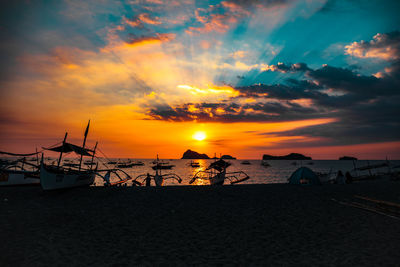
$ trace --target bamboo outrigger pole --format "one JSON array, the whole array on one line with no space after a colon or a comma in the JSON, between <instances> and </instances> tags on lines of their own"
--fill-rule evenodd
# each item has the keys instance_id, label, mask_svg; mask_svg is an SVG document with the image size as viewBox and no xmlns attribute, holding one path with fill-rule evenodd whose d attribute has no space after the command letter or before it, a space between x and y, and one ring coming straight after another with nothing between
<instances>
[{"instance_id":1,"label":"bamboo outrigger pole","mask_svg":"<svg viewBox=\"0 0 400 267\"><path fill-rule=\"evenodd\" d=\"M88 133L90 124L90 120L89 119L87 127L84 134L84 139L82 147L82 151L80 159L79 167L79 171L81 170L81 166L82 162L83 154L85 146L86 140Z\"/></svg>"},{"instance_id":2,"label":"bamboo outrigger pole","mask_svg":"<svg viewBox=\"0 0 400 267\"><path fill-rule=\"evenodd\" d=\"M63 152L66 140L68 134L66 131L62 146L62 152L61 150L60 154L57 167L61 166L60 165L60 164L62 157Z\"/></svg>"}]
</instances>

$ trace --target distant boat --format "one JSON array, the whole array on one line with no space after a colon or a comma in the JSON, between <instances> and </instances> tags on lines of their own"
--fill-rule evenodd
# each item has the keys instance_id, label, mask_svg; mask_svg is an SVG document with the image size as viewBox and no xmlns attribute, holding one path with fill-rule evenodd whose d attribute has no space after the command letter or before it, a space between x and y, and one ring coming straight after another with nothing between
<instances>
[{"instance_id":1,"label":"distant boat","mask_svg":"<svg viewBox=\"0 0 400 267\"><path fill-rule=\"evenodd\" d=\"M154 166L152 166L152 169L155 170L167 169L171 169L176 166L168 163L170 162L164 162L160 161L158 155L157 156L156 160L153 161Z\"/></svg>"},{"instance_id":2,"label":"distant boat","mask_svg":"<svg viewBox=\"0 0 400 267\"><path fill-rule=\"evenodd\" d=\"M162 169L171 169L176 166L174 165L172 165L166 162L164 163L165 162L160 162L155 165L153 166L152 167L153 170Z\"/></svg>"},{"instance_id":3,"label":"distant boat","mask_svg":"<svg viewBox=\"0 0 400 267\"><path fill-rule=\"evenodd\" d=\"M200 163L195 161L191 161L189 164L189 166L190 166L194 168L199 168L200 167Z\"/></svg>"},{"instance_id":4,"label":"distant boat","mask_svg":"<svg viewBox=\"0 0 400 267\"><path fill-rule=\"evenodd\" d=\"M241 162L241 164L246 165L251 165L250 161L246 160L245 160Z\"/></svg>"},{"instance_id":5,"label":"distant boat","mask_svg":"<svg viewBox=\"0 0 400 267\"><path fill-rule=\"evenodd\" d=\"M247 180L250 178L247 174L242 171L232 172L226 172L226 169L232 164L221 159L216 161L215 161L208 166L206 170L202 171L198 171L193 177L189 183L190 184L194 183L197 179L205 180L209 180L210 185L223 185L226 179L227 179L233 184L239 183Z\"/></svg>"},{"instance_id":6,"label":"distant boat","mask_svg":"<svg viewBox=\"0 0 400 267\"><path fill-rule=\"evenodd\" d=\"M113 165L117 164L117 161L110 161L106 164Z\"/></svg>"},{"instance_id":7,"label":"distant boat","mask_svg":"<svg viewBox=\"0 0 400 267\"><path fill-rule=\"evenodd\" d=\"M76 167L74 168L79 167L79 164L77 163L73 163L67 162L69 163L64 163L63 166L66 167Z\"/></svg>"},{"instance_id":8,"label":"distant boat","mask_svg":"<svg viewBox=\"0 0 400 267\"><path fill-rule=\"evenodd\" d=\"M40 182L43 190L51 190L68 188L84 186L88 186L94 183L97 168L92 170L92 166L88 169L81 169L83 155L91 157L93 161L97 144L93 150L85 148L86 140L89 129L90 121L89 121L84 134L84 139L82 147L66 142L68 133L66 132L62 145L48 148L44 148L47 150L58 152L60 153L57 165L48 165L44 163L43 156L42 158L40 172ZM63 153L69 153L73 152L81 156L78 169L68 169L60 165Z\"/></svg>"},{"instance_id":9,"label":"distant boat","mask_svg":"<svg viewBox=\"0 0 400 267\"><path fill-rule=\"evenodd\" d=\"M0 186L28 185L40 185L39 168L37 164L30 163L32 160L32 158L29 159L29 162L26 161L28 160L24 157L19 159L10 161L11 160L2 160L0 166ZM38 152L29 154L18 154L6 152L1 152L0 150L0 154L10 155L15 156L37 155ZM26 166L30 166L32 168L27 169ZM39 159L35 159L36 161Z\"/></svg>"},{"instance_id":10,"label":"distant boat","mask_svg":"<svg viewBox=\"0 0 400 267\"><path fill-rule=\"evenodd\" d=\"M262 166L266 167L270 167L271 166L266 160L262 160L261 163Z\"/></svg>"},{"instance_id":11,"label":"distant boat","mask_svg":"<svg viewBox=\"0 0 400 267\"><path fill-rule=\"evenodd\" d=\"M134 162L130 161L124 163L120 163L116 164L116 167L119 168L130 168L136 166L143 166L144 164L143 162L139 161Z\"/></svg>"},{"instance_id":12,"label":"distant boat","mask_svg":"<svg viewBox=\"0 0 400 267\"><path fill-rule=\"evenodd\" d=\"M117 166L115 167L120 168L130 168L134 166L133 163L119 163L115 165Z\"/></svg>"}]
</instances>

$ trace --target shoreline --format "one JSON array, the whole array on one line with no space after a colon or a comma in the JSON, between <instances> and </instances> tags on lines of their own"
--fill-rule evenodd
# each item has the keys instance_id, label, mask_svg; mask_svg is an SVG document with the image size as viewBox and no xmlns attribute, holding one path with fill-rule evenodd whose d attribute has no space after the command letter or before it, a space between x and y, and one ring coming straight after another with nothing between
<instances>
[{"instance_id":1,"label":"shoreline","mask_svg":"<svg viewBox=\"0 0 400 267\"><path fill-rule=\"evenodd\" d=\"M400 221L377 213L339 204L331 199L347 202L356 201L358 196L400 203L400 183L391 181L367 181L348 185L301 186L285 184L249 184L213 187L207 186L127 187L108 188L104 187L79 188L54 192L43 192L40 187L0 187L0 208L3 219L0 223L0 234L6 242L1 243L0 262L2 266L29 265L98 265L102 266L117 265L236 265L343 265L370 266L398 264L398 248L400 244Z\"/></svg>"}]
</instances>

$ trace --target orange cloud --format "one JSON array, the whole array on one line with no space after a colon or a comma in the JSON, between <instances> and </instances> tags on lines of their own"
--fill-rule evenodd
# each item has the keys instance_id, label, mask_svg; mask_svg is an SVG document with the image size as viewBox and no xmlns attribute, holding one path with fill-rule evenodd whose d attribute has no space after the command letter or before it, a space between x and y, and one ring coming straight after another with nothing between
<instances>
[{"instance_id":1,"label":"orange cloud","mask_svg":"<svg viewBox=\"0 0 400 267\"><path fill-rule=\"evenodd\" d=\"M141 15L140 13L136 19L132 19L124 18L123 21L125 23L132 27L138 27L142 26L143 23L153 25L158 25L162 24L161 20L157 17L152 17L147 13L142 13Z\"/></svg>"},{"instance_id":2,"label":"orange cloud","mask_svg":"<svg viewBox=\"0 0 400 267\"><path fill-rule=\"evenodd\" d=\"M206 19L205 17L196 17L199 21L204 23L203 26L199 27L189 27L186 31L187 34L203 33L201 34L213 32L224 33L229 29L231 24L233 24L237 22L236 18L232 16L223 14L211 14L207 20Z\"/></svg>"},{"instance_id":3,"label":"orange cloud","mask_svg":"<svg viewBox=\"0 0 400 267\"><path fill-rule=\"evenodd\" d=\"M368 42L363 41L359 42L353 42L352 44L345 46L345 54L346 54L361 58L379 58L385 60L394 60L400 58L400 43L395 33L383 34L379 33L374 36L372 40Z\"/></svg>"}]
</instances>

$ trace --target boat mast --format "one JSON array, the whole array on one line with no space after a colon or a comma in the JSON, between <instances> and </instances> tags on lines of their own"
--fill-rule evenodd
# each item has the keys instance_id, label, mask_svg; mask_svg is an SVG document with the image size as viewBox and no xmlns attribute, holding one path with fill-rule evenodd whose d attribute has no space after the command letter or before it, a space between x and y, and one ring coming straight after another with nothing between
<instances>
[{"instance_id":1,"label":"boat mast","mask_svg":"<svg viewBox=\"0 0 400 267\"><path fill-rule=\"evenodd\" d=\"M66 131L62 146L62 150L61 150L59 158L57 167L61 166L60 165L60 164L62 157L63 152L66 140L68 134Z\"/></svg>"},{"instance_id":2,"label":"boat mast","mask_svg":"<svg viewBox=\"0 0 400 267\"><path fill-rule=\"evenodd\" d=\"M91 162L90 167L92 170L92 166L94 159L95 153L98 143L99 142L96 142L93 152Z\"/></svg>"},{"instance_id":3,"label":"boat mast","mask_svg":"<svg viewBox=\"0 0 400 267\"><path fill-rule=\"evenodd\" d=\"M83 156L85 145L88 133L90 124L90 120L89 119L87 127L84 134L84 139L82 147L82 151L80 159L79 168L79 172L81 169L81 167Z\"/></svg>"}]
</instances>

